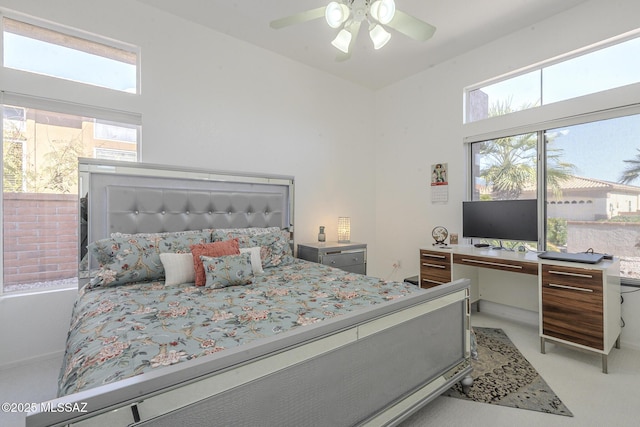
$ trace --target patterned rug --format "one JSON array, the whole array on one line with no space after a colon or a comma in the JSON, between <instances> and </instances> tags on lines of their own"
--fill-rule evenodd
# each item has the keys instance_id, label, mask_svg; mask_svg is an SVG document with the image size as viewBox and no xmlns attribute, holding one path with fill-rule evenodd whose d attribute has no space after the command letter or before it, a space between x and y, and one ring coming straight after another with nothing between
<instances>
[{"instance_id":1,"label":"patterned rug","mask_svg":"<svg viewBox=\"0 0 640 427\"><path fill-rule=\"evenodd\" d=\"M478 360L472 360L473 370L472 374L474 381L468 395L463 394L462 389L459 383L442 395L463 399L566 416L574 416L550 388L544 380L518 350L507 336L502 329L474 327L476 337L478 353Z\"/></svg>"}]
</instances>

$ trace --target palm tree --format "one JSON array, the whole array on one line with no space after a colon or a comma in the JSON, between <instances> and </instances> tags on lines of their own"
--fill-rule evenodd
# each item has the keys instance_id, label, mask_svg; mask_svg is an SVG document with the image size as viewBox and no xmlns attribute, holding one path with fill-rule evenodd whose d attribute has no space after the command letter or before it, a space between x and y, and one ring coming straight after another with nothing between
<instances>
[{"instance_id":1,"label":"palm tree","mask_svg":"<svg viewBox=\"0 0 640 427\"><path fill-rule=\"evenodd\" d=\"M484 167L480 169L480 177L485 180L487 187L491 189L492 199L500 200L511 199L517 199L527 186L535 186L537 182L537 133L530 133L500 138L477 144L478 154L482 155ZM547 184L556 194L560 192L560 184L571 177L575 166L569 163L561 161L563 153L560 149L547 148ZM503 102L497 102L490 108L489 117L503 115L515 111L511 106L511 98ZM554 137L548 134L546 143L551 143Z\"/></svg>"},{"instance_id":2,"label":"palm tree","mask_svg":"<svg viewBox=\"0 0 640 427\"><path fill-rule=\"evenodd\" d=\"M633 159L623 161L629 165L622 173L618 181L623 184L628 184L636 180L640 175L640 153ZM636 150L640 151L640 149Z\"/></svg>"}]
</instances>

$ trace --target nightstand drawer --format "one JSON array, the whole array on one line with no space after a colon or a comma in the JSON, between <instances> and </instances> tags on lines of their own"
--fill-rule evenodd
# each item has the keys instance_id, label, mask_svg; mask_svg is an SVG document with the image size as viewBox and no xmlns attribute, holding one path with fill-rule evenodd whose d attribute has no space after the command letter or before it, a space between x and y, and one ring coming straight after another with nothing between
<instances>
[{"instance_id":1,"label":"nightstand drawer","mask_svg":"<svg viewBox=\"0 0 640 427\"><path fill-rule=\"evenodd\" d=\"M347 252L334 253L334 254L329 253L322 256L321 260L322 264L327 265L332 267L341 268L354 265L363 264L365 263L365 251L355 251L351 252L347 251Z\"/></svg>"},{"instance_id":2,"label":"nightstand drawer","mask_svg":"<svg viewBox=\"0 0 640 427\"><path fill-rule=\"evenodd\" d=\"M351 242L353 243L327 242L317 242L319 243L298 244L298 258L341 269L351 273L366 274L367 254L366 244Z\"/></svg>"}]
</instances>

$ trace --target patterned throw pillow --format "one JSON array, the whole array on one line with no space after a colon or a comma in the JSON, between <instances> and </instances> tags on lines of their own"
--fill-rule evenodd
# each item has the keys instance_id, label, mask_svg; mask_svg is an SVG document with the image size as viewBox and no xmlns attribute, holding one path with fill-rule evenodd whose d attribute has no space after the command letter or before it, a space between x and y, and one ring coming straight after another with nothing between
<instances>
[{"instance_id":1,"label":"patterned throw pillow","mask_svg":"<svg viewBox=\"0 0 640 427\"><path fill-rule=\"evenodd\" d=\"M227 255L235 255L240 254L239 247L237 238L224 241L208 243L205 244L193 245L190 248L192 255L195 273L195 282L196 286L205 286L206 280L203 264L201 260L201 256L214 257L219 257Z\"/></svg>"},{"instance_id":2,"label":"patterned throw pillow","mask_svg":"<svg viewBox=\"0 0 640 427\"><path fill-rule=\"evenodd\" d=\"M244 253L239 255L233 255L217 257L213 257L201 256L200 258L203 264L206 277L206 287L221 288L229 286L244 285L251 283L253 276L252 272L251 253Z\"/></svg>"},{"instance_id":3,"label":"patterned throw pillow","mask_svg":"<svg viewBox=\"0 0 640 427\"><path fill-rule=\"evenodd\" d=\"M180 232L152 234L116 235L112 238L96 241L88 246L89 251L93 254L100 264L100 270L91 282L91 287L98 286L110 286L142 281L162 280L166 273L159 257L160 253L189 253L191 245L209 242L210 236L210 230Z\"/></svg>"},{"instance_id":4,"label":"patterned throw pillow","mask_svg":"<svg viewBox=\"0 0 640 427\"><path fill-rule=\"evenodd\" d=\"M232 236L238 239L240 248L261 247L262 268L266 268L276 266L282 266L291 264L295 260L287 237L288 233L278 230L254 235L243 235L239 234ZM212 236L214 241L223 238L215 230ZM224 234L225 237L229 234Z\"/></svg>"}]
</instances>

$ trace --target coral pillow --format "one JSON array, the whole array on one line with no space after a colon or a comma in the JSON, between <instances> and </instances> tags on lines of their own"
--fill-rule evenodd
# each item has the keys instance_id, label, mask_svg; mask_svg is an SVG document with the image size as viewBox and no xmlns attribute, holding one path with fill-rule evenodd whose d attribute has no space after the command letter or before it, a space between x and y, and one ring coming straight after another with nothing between
<instances>
[{"instance_id":1,"label":"coral pillow","mask_svg":"<svg viewBox=\"0 0 640 427\"><path fill-rule=\"evenodd\" d=\"M206 282L206 277L204 267L200 256L217 257L228 255L240 255L238 239L237 239L226 240L226 241L192 245L190 246L193 258L195 273L195 282L196 286L205 286Z\"/></svg>"}]
</instances>

